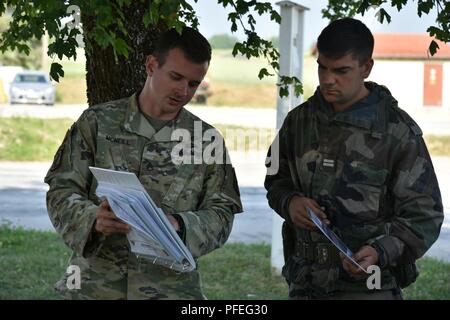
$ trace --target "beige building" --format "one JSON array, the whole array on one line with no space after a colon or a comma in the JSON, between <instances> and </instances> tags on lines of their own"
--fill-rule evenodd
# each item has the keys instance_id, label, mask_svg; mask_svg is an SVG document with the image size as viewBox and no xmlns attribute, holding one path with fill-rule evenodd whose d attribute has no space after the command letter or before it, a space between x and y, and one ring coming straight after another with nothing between
<instances>
[{"instance_id":1,"label":"beige building","mask_svg":"<svg viewBox=\"0 0 450 320\"><path fill-rule=\"evenodd\" d=\"M433 110L438 111L438 109L445 112L450 111L450 45L436 40L440 48L434 56L429 55L428 48L432 39L428 34L392 33L375 33L374 59L375 63L371 74L368 79L387 86L398 101L401 108L408 111ZM315 85L318 85L318 78L315 74L314 79ZM316 46L313 46L312 54L316 55Z\"/></svg>"},{"instance_id":2,"label":"beige building","mask_svg":"<svg viewBox=\"0 0 450 320\"><path fill-rule=\"evenodd\" d=\"M375 64L369 79L378 83L386 85L391 91L393 95L399 102L399 106L406 110L411 110L421 108L441 108L450 109L450 45L436 40L440 48L434 56L429 55L428 48L432 38L427 34L410 34L390 33L388 34L374 34L375 40L374 56Z\"/></svg>"}]
</instances>

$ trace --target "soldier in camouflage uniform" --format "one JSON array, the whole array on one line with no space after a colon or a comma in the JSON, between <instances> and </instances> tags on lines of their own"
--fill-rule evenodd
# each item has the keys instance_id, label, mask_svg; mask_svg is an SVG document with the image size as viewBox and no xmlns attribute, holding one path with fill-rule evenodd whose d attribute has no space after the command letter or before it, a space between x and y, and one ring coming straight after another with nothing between
<instances>
[{"instance_id":1,"label":"soldier in camouflage uniform","mask_svg":"<svg viewBox=\"0 0 450 320\"><path fill-rule=\"evenodd\" d=\"M265 185L270 206L285 220L282 229L285 264L282 271L289 284L289 298L294 299L401 299L401 288L414 281L418 274L414 262L424 254L438 237L443 219L443 208L438 184L430 158L419 127L398 105L388 89L372 82L365 82L373 66L372 56L374 41L370 30L358 20L346 18L331 23L324 29L318 39L318 70L320 85L313 96L288 114L274 144L269 151L269 156L279 156L279 171L275 174L266 176ZM314 225L305 210L310 207L347 245L355 253L354 258L364 268L377 264L381 271L381 288L369 290L366 284L368 275L344 258L327 238Z\"/></svg>"},{"instance_id":2,"label":"soldier in camouflage uniform","mask_svg":"<svg viewBox=\"0 0 450 320\"><path fill-rule=\"evenodd\" d=\"M88 166L134 172L157 205L161 207L194 257L197 258L223 245L230 234L235 213L243 212L234 170L228 162L180 164L174 163L171 154L173 147L181 142L172 139L174 130L184 129L194 137L194 126L201 127L201 134L212 127L182 107L190 100L207 71L211 55L211 48L206 39L193 29L185 28L180 36L173 28L164 34L159 41L153 54L147 57L146 64L147 78L142 91L128 98L97 105L86 110L68 132L45 179L50 188L47 194L47 205L51 221L66 243L74 251L69 264L79 266L81 271L81 289L68 290L66 283L67 275L57 284L57 288L65 294L66 298L79 299L204 299L198 270L186 273L178 273L131 253L126 235L130 227L116 218L106 201L101 201L96 195L97 182L89 171ZM201 150L205 150L207 142L200 141ZM187 141L193 145L198 145L199 141Z\"/></svg>"}]
</instances>

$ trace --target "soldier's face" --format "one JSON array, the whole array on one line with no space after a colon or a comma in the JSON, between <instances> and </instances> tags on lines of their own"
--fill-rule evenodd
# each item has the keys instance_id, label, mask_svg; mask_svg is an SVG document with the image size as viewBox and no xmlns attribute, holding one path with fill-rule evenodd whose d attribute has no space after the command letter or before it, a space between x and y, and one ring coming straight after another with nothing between
<instances>
[{"instance_id":1,"label":"soldier's face","mask_svg":"<svg viewBox=\"0 0 450 320\"><path fill-rule=\"evenodd\" d=\"M332 104L335 110L343 110L350 106L359 100L362 99L367 91L364 85L364 81L369 75L373 65L372 59L361 65L358 60L353 57L351 53L344 56L338 59L329 58L319 53L317 61L318 65L318 72L321 92L327 102Z\"/></svg>"},{"instance_id":2,"label":"soldier's face","mask_svg":"<svg viewBox=\"0 0 450 320\"><path fill-rule=\"evenodd\" d=\"M169 51L166 57L165 63L161 65L154 56L150 55L147 59L146 64L147 73L150 78L149 87L153 106L165 114L172 114L176 113L191 100L196 90L206 74L208 67L208 62L200 63L193 62L186 58L182 50L178 48L174 48Z\"/></svg>"}]
</instances>

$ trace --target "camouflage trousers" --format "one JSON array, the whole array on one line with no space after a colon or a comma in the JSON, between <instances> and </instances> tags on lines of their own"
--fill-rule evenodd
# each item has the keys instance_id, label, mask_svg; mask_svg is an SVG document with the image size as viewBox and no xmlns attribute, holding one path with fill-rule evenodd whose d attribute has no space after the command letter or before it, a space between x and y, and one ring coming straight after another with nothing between
<instances>
[{"instance_id":1,"label":"camouflage trousers","mask_svg":"<svg viewBox=\"0 0 450 320\"><path fill-rule=\"evenodd\" d=\"M181 299L198 300L206 299L201 290L201 282L199 274L197 270L186 273L177 273L167 268L156 265L143 258L137 258L134 254L130 254L127 263L119 265L105 259L98 257L87 259L73 259L71 263L79 266L81 270L81 284L79 289L69 289L67 285L68 274L56 284L56 290L62 294L65 299L74 300L169 300Z\"/></svg>"}]
</instances>

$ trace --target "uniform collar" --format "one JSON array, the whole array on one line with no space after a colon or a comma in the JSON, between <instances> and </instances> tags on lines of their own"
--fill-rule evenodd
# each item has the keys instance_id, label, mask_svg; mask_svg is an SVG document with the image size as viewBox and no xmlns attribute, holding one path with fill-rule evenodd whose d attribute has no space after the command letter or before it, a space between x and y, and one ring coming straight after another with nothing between
<instances>
[{"instance_id":1,"label":"uniform collar","mask_svg":"<svg viewBox=\"0 0 450 320\"><path fill-rule=\"evenodd\" d=\"M138 93L135 93L129 98L127 111L123 125L123 127L126 131L140 135L156 142L168 142L172 141L171 137L174 130L181 128L191 130L193 127L193 119L189 116L189 112L182 108L175 119L158 131L152 126L139 109L138 102Z\"/></svg>"},{"instance_id":2,"label":"uniform collar","mask_svg":"<svg viewBox=\"0 0 450 320\"><path fill-rule=\"evenodd\" d=\"M384 131L386 119L385 118L386 111L385 109L388 102L393 99L389 92L383 92L383 88L375 83L371 82L366 82L365 85L371 92L370 94L376 94L377 98L373 104L373 102L365 107L367 112L362 111L361 108L349 109L343 112L334 112L332 106L327 102L326 102L318 87L313 98L318 102L319 117L328 122L338 122L365 129L374 132L380 132ZM373 97L371 97L370 101L374 101Z\"/></svg>"}]
</instances>

